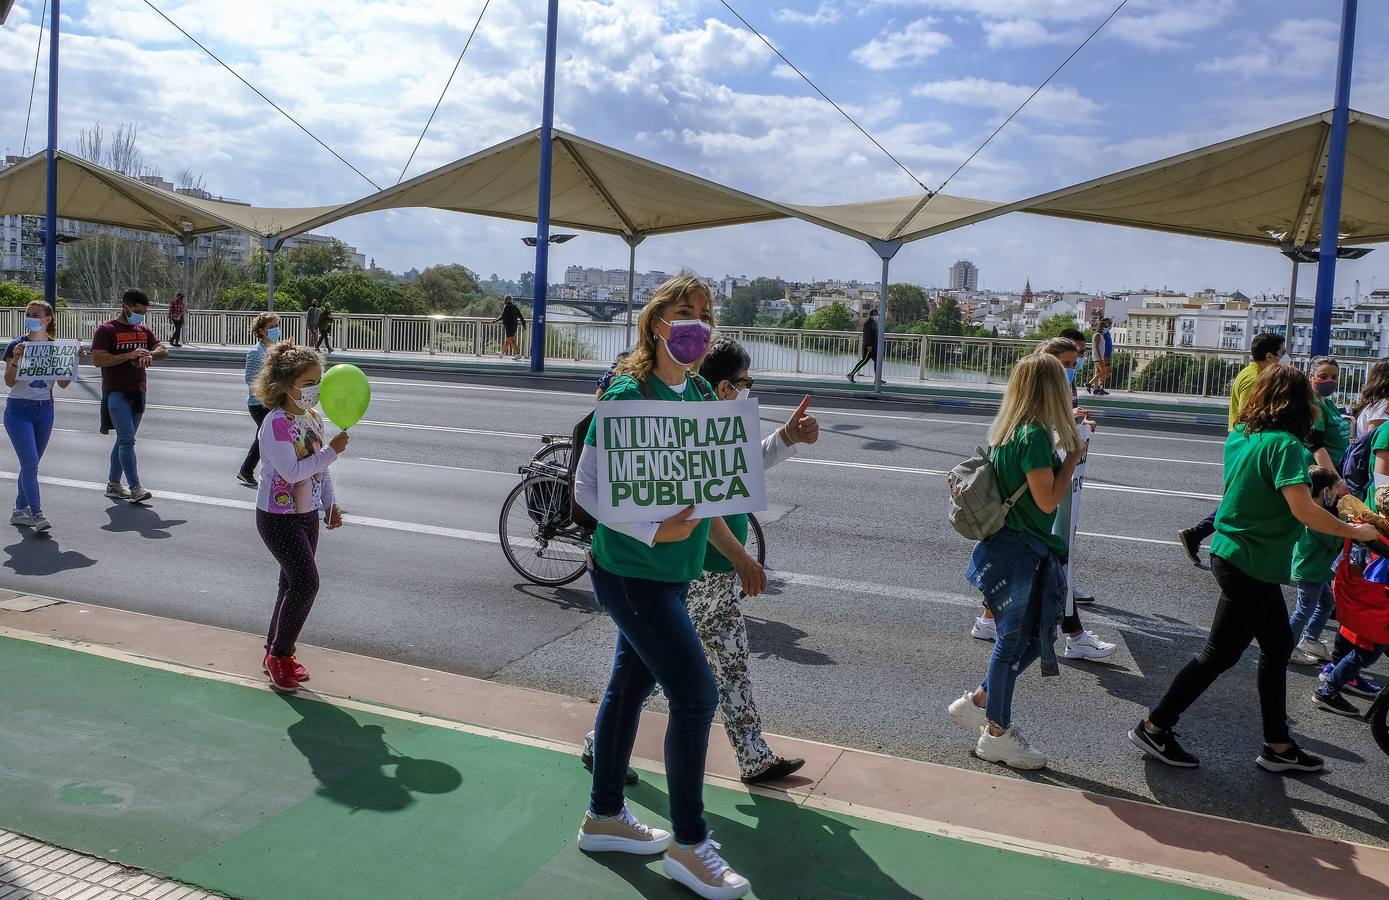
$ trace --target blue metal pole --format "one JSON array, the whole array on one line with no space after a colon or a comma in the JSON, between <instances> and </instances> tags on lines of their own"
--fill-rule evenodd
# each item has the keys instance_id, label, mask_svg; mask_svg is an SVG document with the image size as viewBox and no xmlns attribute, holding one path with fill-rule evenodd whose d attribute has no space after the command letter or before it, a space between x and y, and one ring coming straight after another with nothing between
<instances>
[{"instance_id":1,"label":"blue metal pole","mask_svg":"<svg viewBox=\"0 0 1389 900\"><path fill-rule=\"evenodd\" d=\"M536 259L534 268L530 370L534 373L543 373L545 360L546 306L548 283L548 263L552 152L552 136L556 59L558 0L549 0L548 9L542 119L540 135L539 188L537 211Z\"/></svg>"},{"instance_id":2,"label":"blue metal pole","mask_svg":"<svg viewBox=\"0 0 1389 900\"><path fill-rule=\"evenodd\" d=\"M56 307L57 229L57 177L56 160L58 121L59 28L60 24L59 0L51 0L52 11L49 38L48 135L46 158L45 270L44 279L44 298L50 304Z\"/></svg>"},{"instance_id":3,"label":"blue metal pole","mask_svg":"<svg viewBox=\"0 0 1389 900\"><path fill-rule=\"evenodd\" d=\"M1311 355L1323 355L1329 352L1335 279L1348 127L1349 104L1357 6L1357 0L1343 0L1343 11L1333 115L1328 153L1327 170L1323 194L1323 215L1320 239L1313 332Z\"/></svg>"}]
</instances>

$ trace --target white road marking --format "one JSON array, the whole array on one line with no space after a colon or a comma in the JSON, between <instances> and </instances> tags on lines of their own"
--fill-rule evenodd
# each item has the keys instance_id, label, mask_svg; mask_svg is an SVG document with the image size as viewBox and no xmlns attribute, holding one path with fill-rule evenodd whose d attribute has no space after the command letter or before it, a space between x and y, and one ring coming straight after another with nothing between
<instances>
[{"instance_id":1,"label":"white road marking","mask_svg":"<svg viewBox=\"0 0 1389 900\"><path fill-rule=\"evenodd\" d=\"M495 475L516 479L520 475L515 471L507 472L437 464L422 463L409 461L367 457L356 457L359 461L368 462L373 462L407 466Z\"/></svg>"},{"instance_id":2,"label":"white road marking","mask_svg":"<svg viewBox=\"0 0 1389 900\"><path fill-rule=\"evenodd\" d=\"M891 472L941 477L948 474L942 470L840 461L793 457L786 461L793 463ZM1085 489L1152 495L1181 497L1206 500L1220 500L1221 495L1121 485L1103 484L1087 481Z\"/></svg>"}]
</instances>

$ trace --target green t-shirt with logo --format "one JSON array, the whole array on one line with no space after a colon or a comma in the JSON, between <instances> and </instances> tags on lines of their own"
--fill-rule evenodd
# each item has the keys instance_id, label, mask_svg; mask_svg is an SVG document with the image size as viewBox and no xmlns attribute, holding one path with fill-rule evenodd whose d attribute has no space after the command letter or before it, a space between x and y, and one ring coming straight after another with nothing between
<instances>
[{"instance_id":1,"label":"green t-shirt with logo","mask_svg":"<svg viewBox=\"0 0 1389 900\"><path fill-rule=\"evenodd\" d=\"M1307 467L1312 464L1311 456L1298 438L1285 431L1261 431L1248 436L1242 423L1228 436L1224 452L1224 494L1215 521L1216 532L1211 544L1211 553L1227 561L1250 577L1267 583L1284 584L1290 580L1292 552L1303 527L1294 516L1280 489L1290 485L1311 483Z\"/></svg>"},{"instance_id":2,"label":"green t-shirt with logo","mask_svg":"<svg viewBox=\"0 0 1389 900\"><path fill-rule=\"evenodd\" d=\"M600 524L593 536L591 551L595 562L606 571L627 577L674 583L694 581L704 570L706 545L708 540L709 519L699 521L687 539L677 542L657 543L649 547L642 542ZM691 375L686 381L683 394L678 394L653 375L646 380L654 400L697 402L713 396L713 390L698 375ZM628 375L615 378L600 401L646 399L637 380ZM585 440L587 445L596 447L596 418Z\"/></svg>"},{"instance_id":3,"label":"green t-shirt with logo","mask_svg":"<svg viewBox=\"0 0 1389 900\"><path fill-rule=\"evenodd\" d=\"M1317 396L1315 400L1316 420L1312 430L1330 457L1339 474L1350 443L1348 424L1333 400L1328 397Z\"/></svg>"},{"instance_id":4,"label":"green t-shirt with logo","mask_svg":"<svg viewBox=\"0 0 1389 900\"><path fill-rule=\"evenodd\" d=\"M993 449L993 465L998 479L1000 492L1004 501L1027 481L1027 473L1032 470L1046 468L1056 471L1062 466L1055 451L1050 433L1034 422L1020 425L1012 440ZM1056 512L1045 513L1037 505L1030 490L1024 490L1019 500L1008 513L1006 527L1038 537L1056 554L1064 558L1068 552L1067 540L1065 536L1052 533Z\"/></svg>"},{"instance_id":5,"label":"green t-shirt with logo","mask_svg":"<svg viewBox=\"0 0 1389 900\"><path fill-rule=\"evenodd\" d=\"M1336 558L1343 548L1344 540L1339 537L1318 532L1303 526L1302 531L1294 550L1291 577L1293 582L1324 583L1332 581L1334 573L1333 568Z\"/></svg>"},{"instance_id":6,"label":"green t-shirt with logo","mask_svg":"<svg viewBox=\"0 0 1389 900\"><path fill-rule=\"evenodd\" d=\"M1368 491L1367 504L1372 510L1379 511L1377 505L1375 494L1375 472L1376 456L1379 451L1389 450L1389 427L1380 426L1374 433L1371 444L1371 455L1369 463L1370 487Z\"/></svg>"}]
</instances>

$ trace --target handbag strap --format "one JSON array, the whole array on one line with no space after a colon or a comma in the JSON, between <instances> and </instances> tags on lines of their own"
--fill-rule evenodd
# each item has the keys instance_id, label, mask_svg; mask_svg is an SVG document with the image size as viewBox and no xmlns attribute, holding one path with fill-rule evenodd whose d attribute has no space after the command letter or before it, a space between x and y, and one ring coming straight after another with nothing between
<instances>
[{"instance_id":1,"label":"handbag strap","mask_svg":"<svg viewBox=\"0 0 1389 900\"><path fill-rule=\"evenodd\" d=\"M1028 482L1025 477L1023 482L1003 503L1005 514L1013 508L1029 488ZM984 457L997 478L997 469L993 458L997 448L991 446L985 450Z\"/></svg>"}]
</instances>

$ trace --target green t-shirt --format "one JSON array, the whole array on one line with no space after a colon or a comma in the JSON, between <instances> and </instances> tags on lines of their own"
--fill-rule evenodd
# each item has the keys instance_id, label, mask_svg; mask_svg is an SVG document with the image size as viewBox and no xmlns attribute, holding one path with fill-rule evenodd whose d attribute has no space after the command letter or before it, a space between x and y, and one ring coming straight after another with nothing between
<instances>
[{"instance_id":1,"label":"green t-shirt","mask_svg":"<svg viewBox=\"0 0 1389 900\"><path fill-rule=\"evenodd\" d=\"M1339 473L1349 446L1349 426L1332 399L1328 397L1316 396L1315 407L1317 414L1313 431L1319 438Z\"/></svg>"},{"instance_id":2,"label":"green t-shirt","mask_svg":"<svg viewBox=\"0 0 1389 900\"><path fill-rule=\"evenodd\" d=\"M1369 463L1370 486L1368 491L1367 504L1372 510L1378 511L1375 495L1375 467L1376 459L1375 454L1379 451L1389 450L1389 427L1380 426L1374 433L1371 445L1371 457Z\"/></svg>"},{"instance_id":3,"label":"green t-shirt","mask_svg":"<svg viewBox=\"0 0 1389 900\"><path fill-rule=\"evenodd\" d=\"M993 449L993 465L998 478L1001 495L1005 500L1027 481L1027 473L1032 470L1046 468L1057 471L1061 463L1056 454L1050 434L1034 422L1019 427L1012 440ZM1052 533L1056 512L1044 513L1037 505L1029 489L1025 491L1007 515L1006 527L1038 537L1056 554L1064 558L1068 552L1066 536Z\"/></svg>"},{"instance_id":4,"label":"green t-shirt","mask_svg":"<svg viewBox=\"0 0 1389 900\"><path fill-rule=\"evenodd\" d=\"M1324 583L1332 580L1334 573L1333 568L1336 558L1344 546L1343 538L1314 531L1304 526L1294 550L1291 577L1294 582Z\"/></svg>"},{"instance_id":5,"label":"green t-shirt","mask_svg":"<svg viewBox=\"0 0 1389 900\"><path fill-rule=\"evenodd\" d=\"M706 544L708 540L709 520L699 522L688 538L680 542L658 543L650 547L640 541L599 524L592 541L592 555L597 564L607 571L627 577L674 583L694 581L704 570ZM653 375L646 380L654 400L698 402L706 399L695 380L702 384L709 397L713 397L713 390L698 375L691 375L686 382L683 395L676 393ZM615 378L600 400L645 400L640 384L629 375ZM596 418L586 438L586 445L596 446Z\"/></svg>"},{"instance_id":6,"label":"green t-shirt","mask_svg":"<svg viewBox=\"0 0 1389 900\"><path fill-rule=\"evenodd\" d=\"M710 542L706 549L704 568L706 572L727 573L733 571L732 563ZM746 544L747 538L750 528L747 514L736 514L723 517L725 522L734 536L741 543Z\"/></svg>"},{"instance_id":7,"label":"green t-shirt","mask_svg":"<svg viewBox=\"0 0 1389 900\"><path fill-rule=\"evenodd\" d=\"M1234 432L1243 406L1252 392L1262 371L1255 362L1249 362L1237 375L1232 383L1228 419L1229 431Z\"/></svg>"},{"instance_id":8,"label":"green t-shirt","mask_svg":"<svg viewBox=\"0 0 1389 900\"><path fill-rule=\"evenodd\" d=\"M1307 467L1313 463L1303 443L1291 434L1283 431L1261 431L1248 436L1241 424L1228 436L1224 452L1224 494L1215 521L1216 532L1211 544L1211 553L1231 563L1251 578L1268 583L1283 584L1290 580L1292 551L1303 527L1293 515L1280 489L1290 485L1311 483Z\"/></svg>"}]
</instances>

